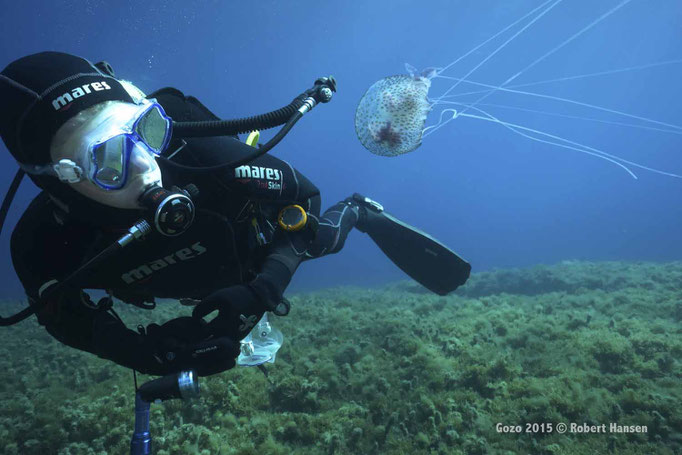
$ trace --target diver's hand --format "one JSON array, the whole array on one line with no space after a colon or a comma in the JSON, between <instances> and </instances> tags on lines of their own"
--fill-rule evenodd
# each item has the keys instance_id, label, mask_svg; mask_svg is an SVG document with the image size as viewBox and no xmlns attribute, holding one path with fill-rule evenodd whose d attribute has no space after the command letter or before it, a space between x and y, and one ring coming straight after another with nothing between
<instances>
[{"instance_id":1,"label":"diver's hand","mask_svg":"<svg viewBox=\"0 0 682 455\"><path fill-rule=\"evenodd\" d=\"M147 328L147 333L146 337L154 352L153 356L158 363L154 368L156 374L162 375L192 369L200 376L206 376L218 373L233 368L236 363L236 359L239 354L239 342L226 336L215 337L211 336L206 323L199 319L191 317L181 317L169 321L162 325L150 324Z\"/></svg>"},{"instance_id":2,"label":"diver's hand","mask_svg":"<svg viewBox=\"0 0 682 455\"><path fill-rule=\"evenodd\" d=\"M240 340L246 337L263 315L266 309L262 300L250 285L235 285L215 292L204 299L194 308L192 316L197 319L202 318L214 311L218 311L218 315L208 323L209 332L216 336L226 336L233 339Z\"/></svg>"}]
</instances>

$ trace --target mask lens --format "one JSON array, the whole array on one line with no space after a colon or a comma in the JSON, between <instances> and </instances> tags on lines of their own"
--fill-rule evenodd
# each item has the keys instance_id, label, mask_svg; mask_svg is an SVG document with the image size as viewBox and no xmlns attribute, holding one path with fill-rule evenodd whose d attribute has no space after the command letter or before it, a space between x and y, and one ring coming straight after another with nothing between
<instances>
[{"instance_id":1,"label":"mask lens","mask_svg":"<svg viewBox=\"0 0 682 455\"><path fill-rule=\"evenodd\" d=\"M163 150L167 138L169 127L169 123L168 119L164 117L158 107L154 107L146 112L144 116L139 119L136 126L136 133L155 153L160 154Z\"/></svg>"},{"instance_id":2,"label":"mask lens","mask_svg":"<svg viewBox=\"0 0 682 455\"><path fill-rule=\"evenodd\" d=\"M125 163L124 150L127 138L123 134L110 139L105 142L94 147L93 154L94 164L96 165L95 180L100 184L108 188L120 188L124 182L124 173Z\"/></svg>"}]
</instances>

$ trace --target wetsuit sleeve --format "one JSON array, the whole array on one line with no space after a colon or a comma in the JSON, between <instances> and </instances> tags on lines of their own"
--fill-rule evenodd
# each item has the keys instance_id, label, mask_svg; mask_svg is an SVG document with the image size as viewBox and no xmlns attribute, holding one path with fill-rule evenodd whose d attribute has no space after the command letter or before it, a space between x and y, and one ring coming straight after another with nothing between
<instances>
[{"instance_id":1,"label":"wetsuit sleeve","mask_svg":"<svg viewBox=\"0 0 682 455\"><path fill-rule=\"evenodd\" d=\"M353 227L357 224L359 217L358 209L354 207L346 201L342 201L327 209L318 219L318 228L314 239L309 246L306 255L306 259L310 259L337 253L342 249L349 234Z\"/></svg>"},{"instance_id":2,"label":"wetsuit sleeve","mask_svg":"<svg viewBox=\"0 0 682 455\"><path fill-rule=\"evenodd\" d=\"M43 300L36 313L38 320L55 339L68 346L90 353L145 374L162 375L168 373L168 367L158 357L155 343L147 337L130 329L115 315L102 309L97 309L86 293L76 289L69 289ZM28 295L32 305L38 305L38 294ZM50 287L46 287L43 292L47 292Z\"/></svg>"},{"instance_id":3,"label":"wetsuit sleeve","mask_svg":"<svg viewBox=\"0 0 682 455\"><path fill-rule=\"evenodd\" d=\"M57 340L71 347L88 352L142 372L154 373L155 359L143 336L128 328L109 312L97 310L87 294L76 288L68 288L42 301L39 297L65 277L64 275L78 266L80 246L76 239L83 239L85 234L77 231L75 226L64 226L55 221L49 199L42 193L31 203L13 231L10 245L14 268L25 290L30 305L34 307L38 322ZM75 232L75 236L68 235Z\"/></svg>"},{"instance_id":4,"label":"wetsuit sleeve","mask_svg":"<svg viewBox=\"0 0 682 455\"><path fill-rule=\"evenodd\" d=\"M277 301L281 300L283 293L301 262L326 255L339 252L344 246L347 236L358 221L359 216L357 210L344 200L327 209L320 217L320 197L316 196L308 201L308 216L318 219L318 227L316 232L311 236L304 231L293 233L280 232L270 248L269 253L263 262L259 274L251 286L269 289L268 298Z\"/></svg>"},{"instance_id":5,"label":"wetsuit sleeve","mask_svg":"<svg viewBox=\"0 0 682 455\"><path fill-rule=\"evenodd\" d=\"M309 258L307 252L316 234L305 229L297 232L286 232L282 230L276 231L267 253L259 267L257 277L250 283L252 287L262 300L272 309L283 299L283 295L293 276L298 267L305 259ZM316 195L301 204L311 217L319 217L320 211L320 196Z\"/></svg>"},{"instance_id":6,"label":"wetsuit sleeve","mask_svg":"<svg viewBox=\"0 0 682 455\"><path fill-rule=\"evenodd\" d=\"M94 354L101 358L113 361L118 364L148 374L159 374L160 363L154 359L154 349L144 336L126 327L119 319L109 312L94 308L94 304L83 291L72 289L47 299L37 313L39 322L57 340L71 347ZM37 301L36 296L32 298L35 305Z\"/></svg>"}]
</instances>

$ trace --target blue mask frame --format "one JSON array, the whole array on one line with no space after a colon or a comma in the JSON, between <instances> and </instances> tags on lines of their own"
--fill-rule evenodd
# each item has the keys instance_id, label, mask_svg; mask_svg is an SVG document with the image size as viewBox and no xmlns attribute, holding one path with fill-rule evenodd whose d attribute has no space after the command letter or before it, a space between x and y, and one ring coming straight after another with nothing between
<instances>
[{"instance_id":1,"label":"blue mask frame","mask_svg":"<svg viewBox=\"0 0 682 455\"><path fill-rule=\"evenodd\" d=\"M129 123L120 127L118 133L103 140L93 142L88 148L88 152L93 168L89 176L90 180L102 188L108 190L116 190L122 188L128 180L130 157L138 144L152 156L159 156L167 147L171 137L172 121L166 114L161 105L155 100L151 100L146 107ZM113 183L113 178L107 179L100 174L107 169L112 170L112 176L119 178ZM158 115L157 123L149 125L142 121L152 119L149 115L154 115L155 111ZM160 144L156 146L150 143L154 136L161 138ZM159 135L161 125L163 129L163 136ZM111 164L102 166L102 162ZM162 121L163 127L158 121Z\"/></svg>"}]
</instances>

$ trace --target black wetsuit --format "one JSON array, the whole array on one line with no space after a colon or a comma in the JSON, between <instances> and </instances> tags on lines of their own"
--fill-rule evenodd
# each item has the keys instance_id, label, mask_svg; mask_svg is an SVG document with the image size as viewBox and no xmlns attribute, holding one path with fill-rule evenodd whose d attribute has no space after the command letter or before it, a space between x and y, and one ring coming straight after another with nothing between
<instances>
[{"instance_id":1,"label":"black wetsuit","mask_svg":"<svg viewBox=\"0 0 682 455\"><path fill-rule=\"evenodd\" d=\"M123 301L140 305L158 298L183 298L202 299L217 290L250 282L260 275L264 276L272 299L280 299L300 261L339 251L358 215L344 204L337 204L320 217L320 193L310 181L286 162L269 155L265 155L241 167L212 174L198 174L165 166L160 162L164 186L194 184L199 188L196 218L191 227L180 236L171 238L157 235L131 246L85 275L78 284L37 308L38 321L56 338L66 344L143 372L164 375L170 367L156 363L151 352L140 348L144 342L144 331L136 332L126 327L109 312L96 309L83 289L104 289ZM60 203L42 192L29 206L12 234L11 249L15 269L31 301L36 302L41 291L67 276L87 260L119 238L128 226L116 226L96 220L89 224L66 213ZM235 159L253 152L252 148L231 137L172 140L166 155L175 161L192 166L207 166ZM187 98L176 89L164 89L150 96L155 97L175 121L215 119L214 115L194 98ZM281 208L291 204L299 204L320 221L316 236L308 230L290 233L277 228L277 216ZM260 317L263 311L253 311Z\"/></svg>"}]
</instances>

